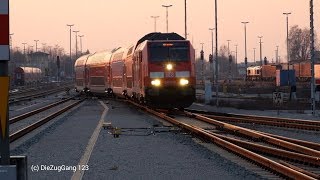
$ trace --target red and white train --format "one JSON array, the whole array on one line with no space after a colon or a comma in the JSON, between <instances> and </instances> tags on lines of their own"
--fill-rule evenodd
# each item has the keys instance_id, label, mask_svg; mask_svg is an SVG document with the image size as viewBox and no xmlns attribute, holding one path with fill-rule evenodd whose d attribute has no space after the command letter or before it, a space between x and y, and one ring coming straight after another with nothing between
<instances>
[{"instance_id":1,"label":"red and white train","mask_svg":"<svg viewBox=\"0 0 320 180\"><path fill-rule=\"evenodd\" d=\"M112 51L104 51L82 56L75 62L76 82L76 90L92 94L113 94L125 96L158 108L184 108L189 106L195 101L195 51L190 42L179 35L175 33L150 33L141 38L136 44L131 46L118 48Z\"/></svg>"},{"instance_id":2,"label":"red and white train","mask_svg":"<svg viewBox=\"0 0 320 180\"><path fill-rule=\"evenodd\" d=\"M41 69L33 67L16 67L14 71L14 84L18 86L20 86L32 84L42 81L43 77L43 75Z\"/></svg>"}]
</instances>

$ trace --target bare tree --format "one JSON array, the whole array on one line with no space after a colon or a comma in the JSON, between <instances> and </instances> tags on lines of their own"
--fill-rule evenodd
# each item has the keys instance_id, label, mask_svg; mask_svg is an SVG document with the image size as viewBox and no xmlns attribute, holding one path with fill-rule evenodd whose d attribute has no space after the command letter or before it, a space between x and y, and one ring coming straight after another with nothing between
<instances>
[{"instance_id":1,"label":"bare tree","mask_svg":"<svg viewBox=\"0 0 320 180\"><path fill-rule=\"evenodd\" d=\"M291 27L289 33L289 46L290 56L290 60L296 61L300 61L307 60L310 56L310 30L307 28L302 29L297 25L295 25ZM316 41L317 43L317 39L315 36Z\"/></svg>"}]
</instances>

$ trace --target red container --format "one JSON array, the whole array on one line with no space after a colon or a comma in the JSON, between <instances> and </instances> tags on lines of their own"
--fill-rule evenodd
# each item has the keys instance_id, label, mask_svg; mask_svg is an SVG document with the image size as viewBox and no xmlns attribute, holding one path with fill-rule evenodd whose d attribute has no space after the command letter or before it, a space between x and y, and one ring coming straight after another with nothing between
<instances>
[{"instance_id":1,"label":"red container","mask_svg":"<svg viewBox=\"0 0 320 180\"><path fill-rule=\"evenodd\" d=\"M276 66L268 65L263 65L262 68L262 78L275 78L276 74Z\"/></svg>"}]
</instances>

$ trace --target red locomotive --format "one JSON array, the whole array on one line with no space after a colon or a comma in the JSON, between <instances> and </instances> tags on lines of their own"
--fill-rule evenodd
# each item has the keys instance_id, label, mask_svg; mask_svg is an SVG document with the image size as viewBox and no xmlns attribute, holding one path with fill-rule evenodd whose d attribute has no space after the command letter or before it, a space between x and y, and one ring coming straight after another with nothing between
<instances>
[{"instance_id":1,"label":"red locomotive","mask_svg":"<svg viewBox=\"0 0 320 180\"><path fill-rule=\"evenodd\" d=\"M83 91L90 92L94 94L101 93L113 93L118 95L122 95L158 108L182 108L190 106L195 101L195 51L190 42L179 35L175 33L150 33L143 37L134 45L124 48L118 48L111 52L106 51L80 57L75 64L76 78L76 89Z\"/></svg>"}]
</instances>

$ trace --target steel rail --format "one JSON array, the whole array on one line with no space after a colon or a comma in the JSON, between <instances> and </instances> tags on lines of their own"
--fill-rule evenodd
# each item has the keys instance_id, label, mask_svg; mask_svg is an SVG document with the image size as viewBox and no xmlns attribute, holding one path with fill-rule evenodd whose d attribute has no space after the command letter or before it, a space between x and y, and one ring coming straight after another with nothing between
<instances>
[{"instance_id":1,"label":"steel rail","mask_svg":"<svg viewBox=\"0 0 320 180\"><path fill-rule=\"evenodd\" d=\"M305 174L316 179L320 179L320 175L315 174L311 172L305 170L290 164L283 161L280 161L278 162L290 168Z\"/></svg>"},{"instance_id":2,"label":"steel rail","mask_svg":"<svg viewBox=\"0 0 320 180\"><path fill-rule=\"evenodd\" d=\"M266 146L257 144L255 143L245 141L230 137L225 136L220 134L214 133L209 131L209 133L210 133L216 136L225 140L252 151L265 153L271 155L283 158L289 159L294 161L298 161L315 165L320 166L320 158L315 157L308 155L292 152L286 150L278 149L271 147Z\"/></svg>"},{"instance_id":3,"label":"steel rail","mask_svg":"<svg viewBox=\"0 0 320 180\"><path fill-rule=\"evenodd\" d=\"M9 119L9 124L12 124L16 122L20 121L36 114L44 111L56 106L64 103L71 100L72 99L74 98L72 97L70 98L56 102L53 103L41 108L25 113L21 115L19 115Z\"/></svg>"},{"instance_id":4,"label":"steel rail","mask_svg":"<svg viewBox=\"0 0 320 180\"><path fill-rule=\"evenodd\" d=\"M249 119L237 117L215 116L217 115L204 115L204 116L215 119L220 121L224 121L242 123L250 123L266 125L273 126L281 127L285 127L299 129L312 130L316 131L320 131L320 125L313 125L296 123L286 122L280 121L282 122L277 121L261 120L253 119Z\"/></svg>"},{"instance_id":5,"label":"steel rail","mask_svg":"<svg viewBox=\"0 0 320 180\"><path fill-rule=\"evenodd\" d=\"M84 101L84 99L82 99L54 113L32 124L16 132L12 133L9 137L10 143L15 141L20 138L36 129L46 123L58 116L62 114L72 108Z\"/></svg>"},{"instance_id":6,"label":"steel rail","mask_svg":"<svg viewBox=\"0 0 320 180\"><path fill-rule=\"evenodd\" d=\"M306 141L302 140L294 139L281 136L267 133L263 132L259 132L266 135L271 136L275 138L280 139L297 144L310 148L316 150L320 151L320 144L313 142ZM220 116L208 115L204 115L207 117L212 118L218 120L228 121L228 117L224 117L219 115ZM234 118L232 117L230 121L239 122L242 120L238 121L236 117L235 119L237 120L231 120ZM294 124L294 126L298 126L301 127L301 124ZM317 126L309 125L304 125L307 127L310 126L315 127ZM289 123L289 125L293 124L294 123ZM297 128L300 129L305 129L303 128ZM272 123L273 122L267 121L268 122ZM255 122L253 123L257 123L259 122ZM320 129L320 126L319 127Z\"/></svg>"},{"instance_id":7,"label":"steel rail","mask_svg":"<svg viewBox=\"0 0 320 180\"><path fill-rule=\"evenodd\" d=\"M269 134L270 133L261 132L261 133L275 138L284 140L290 142L301 145L307 147L308 147L312 149L320 151L320 144L318 143L301 140L295 139L290 138L277 135Z\"/></svg>"},{"instance_id":8,"label":"steel rail","mask_svg":"<svg viewBox=\"0 0 320 180\"><path fill-rule=\"evenodd\" d=\"M314 178L295 170L276 162L250 151L246 149L229 142L222 139L209 133L205 130L201 128L200 128L180 122L162 113L159 113L153 110L136 103L131 101L127 101L134 105L142 109L147 112L159 117L173 124L181 127L197 135L209 140L214 143L219 145L235 153L245 157L255 162L256 163L283 175L290 178L297 179L314 179Z\"/></svg>"},{"instance_id":9,"label":"steel rail","mask_svg":"<svg viewBox=\"0 0 320 180\"><path fill-rule=\"evenodd\" d=\"M62 88L55 89L50 91L42 92L35 94L25 96L21 97L19 97L12 99L9 100L9 104L13 104L19 102L28 100L34 98L41 97L52 94L65 90L63 89L67 87L60 87Z\"/></svg>"},{"instance_id":10,"label":"steel rail","mask_svg":"<svg viewBox=\"0 0 320 180\"><path fill-rule=\"evenodd\" d=\"M320 158L320 151L319 151L306 147L296 144L272 137L261 133L256 131L251 130L246 128L240 127L226 123L215 120L201 115L187 112L185 112L187 115L192 116L197 119L217 126L221 128L222 129L231 131L247 136L264 141L277 146L304 154L314 156Z\"/></svg>"},{"instance_id":11,"label":"steel rail","mask_svg":"<svg viewBox=\"0 0 320 180\"><path fill-rule=\"evenodd\" d=\"M235 114L229 113L211 112L198 110L190 109L184 109L187 111L192 112L190 113L204 114L220 116L233 117L239 118L252 119L270 121L283 122L290 123L303 124L307 125L311 125L320 126L320 121L306 120L297 119L283 118L274 117L262 116L251 115Z\"/></svg>"},{"instance_id":12,"label":"steel rail","mask_svg":"<svg viewBox=\"0 0 320 180\"><path fill-rule=\"evenodd\" d=\"M23 86L18 88L14 88L14 89L18 89L18 91L14 92L9 92L10 96L16 96L22 94L31 92L37 90L41 90L51 88L57 87L56 84L52 83L48 83L50 84L41 84L36 87L27 87ZM63 86L70 85L70 83L64 83L60 84L60 86Z\"/></svg>"}]
</instances>

